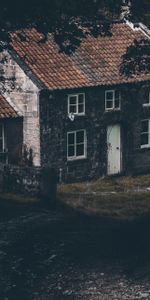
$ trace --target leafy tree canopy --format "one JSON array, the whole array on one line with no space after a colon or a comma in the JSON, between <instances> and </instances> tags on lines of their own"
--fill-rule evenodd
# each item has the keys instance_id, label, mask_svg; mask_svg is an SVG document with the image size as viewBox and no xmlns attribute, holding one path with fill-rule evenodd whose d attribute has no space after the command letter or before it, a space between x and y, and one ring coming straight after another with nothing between
<instances>
[{"instance_id":1,"label":"leafy tree canopy","mask_svg":"<svg viewBox=\"0 0 150 300\"><path fill-rule=\"evenodd\" d=\"M115 19L117 19L120 13L120 9L123 2L127 2L129 1L117 0L48 0L28 0L24 1L18 0L0 0L0 38L1 40L5 39L8 31L10 31L29 26L36 26L38 30L46 34L48 31L52 31L58 34L67 38L64 33L80 35L80 30L77 32L81 25L86 24L91 31L91 33L96 35L102 33L102 34L108 31L108 26L100 26L101 23L105 24L110 22ZM148 0L132 0L132 12L135 19L142 20L145 18L148 24L149 17L148 13L150 4Z\"/></svg>"},{"instance_id":2,"label":"leafy tree canopy","mask_svg":"<svg viewBox=\"0 0 150 300\"><path fill-rule=\"evenodd\" d=\"M94 36L110 34L110 22L119 18L122 3L129 2L126 0L55 0L27 0L23 1L19 0L0 0L0 41L9 42L9 37L8 32L18 29L35 26L39 32L44 33L44 37L42 42L45 42L47 36L47 32L53 32L55 40L59 45L61 51L64 51L69 54L73 52L78 46L82 37L86 37L86 34L90 32ZM135 21L144 21L148 26L150 23L150 0L132 0L131 3L132 19ZM126 62L129 58L131 52L132 55L133 50L128 53L128 57L126 57ZM81 30L84 26L87 30ZM137 43L135 46L138 47Z\"/></svg>"},{"instance_id":3,"label":"leafy tree canopy","mask_svg":"<svg viewBox=\"0 0 150 300\"><path fill-rule=\"evenodd\" d=\"M149 27L150 27L150 1L148 0L132 0L132 12L133 20L138 22L140 21L144 23Z\"/></svg>"},{"instance_id":4,"label":"leafy tree canopy","mask_svg":"<svg viewBox=\"0 0 150 300\"><path fill-rule=\"evenodd\" d=\"M25 27L35 26L39 32L44 33L45 37L43 41L45 41L47 32L53 32L56 41L59 45L61 50L69 53L75 50L80 43L80 38L87 35L85 30L83 33L82 27L85 26L91 34L96 36L98 35L109 34L109 25L113 18L116 18L119 13L122 0L73 0L28 0L24 1L16 0L1 0L0 5L0 40L8 40L8 32L18 29L22 29Z\"/></svg>"},{"instance_id":5,"label":"leafy tree canopy","mask_svg":"<svg viewBox=\"0 0 150 300\"><path fill-rule=\"evenodd\" d=\"M149 40L145 39L138 40L140 41L135 40L133 45L128 48L124 56L123 56L120 72L121 73L127 76L131 76L134 74L140 74L138 73L144 72L149 73L150 71L150 44Z\"/></svg>"}]
</instances>

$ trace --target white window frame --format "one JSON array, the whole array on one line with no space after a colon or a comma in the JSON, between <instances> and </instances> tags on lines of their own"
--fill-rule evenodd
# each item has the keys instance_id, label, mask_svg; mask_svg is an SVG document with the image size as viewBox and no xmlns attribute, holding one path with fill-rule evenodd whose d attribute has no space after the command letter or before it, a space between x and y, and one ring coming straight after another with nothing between
<instances>
[{"instance_id":1,"label":"white window frame","mask_svg":"<svg viewBox=\"0 0 150 300\"><path fill-rule=\"evenodd\" d=\"M67 132L67 160L69 161L81 159L85 159L87 156L87 134L85 129L80 129L82 130L79 130ZM77 146L76 139L77 132L81 132L80 131L84 132L84 154L79 156L76 155ZM69 134L74 134L74 149L75 155L73 156L68 156L68 152L69 148L68 140ZM82 142L81 144L83 144Z\"/></svg>"},{"instance_id":2,"label":"white window frame","mask_svg":"<svg viewBox=\"0 0 150 300\"><path fill-rule=\"evenodd\" d=\"M70 106L71 106L70 102L70 98L73 97L77 98L76 99L76 103L74 105L76 108L76 112L73 112L74 115L78 115L81 116L85 115L85 93L78 93L74 94L69 94L68 97L68 115L73 113L70 111ZM83 95L83 112L79 112L79 95Z\"/></svg>"},{"instance_id":3,"label":"white window frame","mask_svg":"<svg viewBox=\"0 0 150 300\"><path fill-rule=\"evenodd\" d=\"M141 120L141 124L143 121L148 121L148 132L144 132L142 133L141 131L141 135L145 133L149 134L148 135L148 144L141 145L141 149L144 148L149 148L150 146L150 119L145 119Z\"/></svg>"},{"instance_id":4,"label":"white window frame","mask_svg":"<svg viewBox=\"0 0 150 300\"><path fill-rule=\"evenodd\" d=\"M149 102L147 103L143 103L144 108L146 106L150 106L150 91L149 94Z\"/></svg>"},{"instance_id":5,"label":"white window frame","mask_svg":"<svg viewBox=\"0 0 150 300\"><path fill-rule=\"evenodd\" d=\"M2 140L2 152L1 151L1 150L0 148L0 153L3 153L4 153L5 147L5 135L4 124L0 124L0 125L2 128L2 136L0 136L0 140Z\"/></svg>"},{"instance_id":6,"label":"white window frame","mask_svg":"<svg viewBox=\"0 0 150 300\"><path fill-rule=\"evenodd\" d=\"M105 93L105 111L120 110L121 108L121 94L119 90L119 107L117 108L115 108L115 100L116 100L115 96L116 90L106 90ZM107 108L107 101L111 101L112 100L107 99L107 94L111 92L113 94L112 103L113 101L113 107L109 108Z\"/></svg>"}]
</instances>

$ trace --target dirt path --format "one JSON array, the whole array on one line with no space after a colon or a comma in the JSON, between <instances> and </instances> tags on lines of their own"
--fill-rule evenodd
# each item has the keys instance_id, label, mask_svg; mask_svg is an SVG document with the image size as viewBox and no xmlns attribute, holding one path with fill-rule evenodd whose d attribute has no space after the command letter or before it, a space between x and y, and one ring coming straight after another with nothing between
<instances>
[{"instance_id":1,"label":"dirt path","mask_svg":"<svg viewBox=\"0 0 150 300\"><path fill-rule=\"evenodd\" d=\"M76 215L68 211L49 209L38 205L30 206L11 205L6 203L0 203L0 300L63 300L67 299L74 300L82 299L91 300L105 300L150 299L150 285L149 280L150 268L148 267L149 261L150 244L149 231L150 226L149 216L133 222L115 221L111 219L102 219L80 215Z\"/></svg>"}]
</instances>

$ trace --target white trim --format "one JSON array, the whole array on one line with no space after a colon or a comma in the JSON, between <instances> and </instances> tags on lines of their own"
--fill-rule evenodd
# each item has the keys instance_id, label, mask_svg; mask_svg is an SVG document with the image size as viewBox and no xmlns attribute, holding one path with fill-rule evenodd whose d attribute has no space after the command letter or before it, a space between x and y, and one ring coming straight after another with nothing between
<instances>
[{"instance_id":1,"label":"white trim","mask_svg":"<svg viewBox=\"0 0 150 300\"><path fill-rule=\"evenodd\" d=\"M134 31L140 30L138 29L140 28L138 28L133 25L135 24L128 20L125 20L126 25L127 25Z\"/></svg>"},{"instance_id":2,"label":"white trim","mask_svg":"<svg viewBox=\"0 0 150 300\"><path fill-rule=\"evenodd\" d=\"M110 111L114 110L116 111L121 109L121 95L120 91L118 91L119 93L119 98L117 99L115 97L116 90L105 90L105 111ZM107 108L107 104L106 106L107 101L112 101L113 105L111 108ZM107 95L108 93L112 93L113 94L113 98L109 100L108 98L107 100ZM119 107L116 108L115 105L115 100L120 100L119 101Z\"/></svg>"},{"instance_id":3,"label":"white trim","mask_svg":"<svg viewBox=\"0 0 150 300\"><path fill-rule=\"evenodd\" d=\"M142 120L141 121L141 125L142 123L142 122L147 121L148 121L148 132L144 132L142 133L142 130L141 133L140 138L142 135L142 134L147 134L148 136L148 144L140 145L141 149L146 148L150 148L150 119L144 119Z\"/></svg>"},{"instance_id":4,"label":"white trim","mask_svg":"<svg viewBox=\"0 0 150 300\"><path fill-rule=\"evenodd\" d=\"M149 102L147 103L143 103L144 108L145 107L150 106L150 91L149 93L149 100L148 98ZM145 100L145 99L144 98L144 100Z\"/></svg>"},{"instance_id":5,"label":"white trim","mask_svg":"<svg viewBox=\"0 0 150 300\"><path fill-rule=\"evenodd\" d=\"M82 159L85 159L87 156L87 136L86 131L85 129L81 129L79 130L71 131L67 132L67 160L70 161ZM78 143L77 145L76 140L77 131L78 132L82 132L80 131L84 132L84 138L83 143L79 143L84 145L84 155L78 156L76 154L77 147L76 146L80 144ZM68 140L69 134L74 134L74 144L71 145L74 146L75 155L73 156L68 156L68 145L69 147Z\"/></svg>"},{"instance_id":6,"label":"white trim","mask_svg":"<svg viewBox=\"0 0 150 300\"><path fill-rule=\"evenodd\" d=\"M122 170L122 146L121 131L121 127L120 123L114 123L116 124L111 124L107 126L107 174L109 175L120 174Z\"/></svg>"},{"instance_id":7,"label":"white trim","mask_svg":"<svg viewBox=\"0 0 150 300\"><path fill-rule=\"evenodd\" d=\"M150 38L150 31L147 26L146 27L143 23L139 22L138 25L138 26L130 21L126 20L125 19L125 23L134 31L140 31L148 38Z\"/></svg>"},{"instance_id":8,"label":"white trim","mask_svg":"<svg viewBox=\"0 0 150 300\"><path fill-rule=\"evenodd\" d=\"M141 149L148 148L150 148L150 144L144 144L146 145L141 145Z\"/></svg>"},{"instance_id":9,"label":"white trim","mask_svg":"<svg viewBox=\"0 0 150 300\"><path fill-rule=\"evenodd\" d=\"M0 154L1 153L3 153L5 149L5 135L4 124L1 123L0 125L2 128L2 136L0 136L0 140L2 140L2 152L0 150Z\"/></svg>"},{"instance_id":10,"label":"white trim","mask_svg":"<svg viewBox=\"0 0 150 300\"><path fill-rule=\"evenodd\" d=\"M150 105L150 103L143 103L144 108L145 107L149 107Z\"/></svg>"},{"instance_id":11,"label":"white trim","mask_svg":"<svg viewBox=\"0 0 150 300\"><path fill-rule=\"evenodd\" d=\"M71 113L75 114L73 115L77 115L81 116L85 115L85 93L78 93L74 94L68 94L68 115ZM80 113L78 110L79 108L79 95L83 95L83 112ZM76 103L72 105L71 103L70 105L70 99L71 97L75 97L76 99ZM70 106L75 106L76 108L76 112L71 112L70 110Z\"/></svg>"},{"instance_id":12,"label":"white trim","mask_svg":"<svg viewBox=\"0 0 150 300\"><path fill-rule=\"evenodd\" d=\"M140 29L145 36L149 38L150 38L150 32L149 28L142 23L140 21L139 25Z\"/></svg>"}]
</instances>

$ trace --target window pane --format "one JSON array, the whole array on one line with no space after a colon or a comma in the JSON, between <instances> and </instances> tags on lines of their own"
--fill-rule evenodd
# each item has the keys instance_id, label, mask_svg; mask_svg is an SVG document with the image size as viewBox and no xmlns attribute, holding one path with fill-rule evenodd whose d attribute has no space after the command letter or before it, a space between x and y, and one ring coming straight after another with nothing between
<instances>
[{"instance_id":1,"label":"window pane","mask_svg":"<svg viewBox=\"0 0 150 300\"><path fill-rule=\"evenodd\" d=\"M146 134L142 134L141 137L141 145L147 145L148 143L148 134L144 133Z\"/></svg>"},{"instance_id":2,"label":"window pane","mask_svg":"<svg viewBox=\"0 0 150 300\"><path fill-rule=\"evenodd\" d=\"M113 91L110 91L106 92L106 99L109 100L113 100Z\"/></svg>"},{"instance_id":3,"label":"window pane","mask_svg":"<svg viewBox=\"0 0 150 300\"><path fill-rule=\"evenodd\" d=\"M76 96L71 96L70 98L69 96L69 100L70 106L72 104L76 104L77 100Z\"/></svg>"},{"instance_id":4,"label":"window pane","mask_svg":"<svg viewBox=\"0 0 150 300\"><path fill-rule=\"evenodd\" d=\"M84 95L83 94L79 94L78 97L78 103L81 104L84 102Z\"/></svg>"},{"instance_id":5,"label":"window pane","mask_svg":"<svg viewBox=\"0 0 150 300\"><path fill-rule=\"evenodd\" d=\"M76 113L77 112L76 108L77 109L76 105L70 105L69 109L69 113Z\"/></svg>"},{"instance_id":6,"label":"window pane","mask_svg":"<svg viewBox=\"0 0 150 300\"><path fill-rule=\"evenodd\" d=\"M107 99L106 104L106 109L112 109L113 107L113 101L110 100L109 102Z\"/></svg>"},{"instance_id":7,"label":"window pane","mask_svg":"<svg viewBox=\"0 0 150 300\"><path fill-rule=\"evenodd\" d=\"M68 146L68 157L70 157L75 156L74 147L75 146Z\"/></svg>"},{"instance_id":8,"label":"window pane","mask_svg":"<svg viewBox=\"0 0 150 300\"><path fill-rule=\"evenodd\" d=\"M84 105L83 104L79 104L78 107L78 113L83 113L84 111Z\"/></svg>"},{"instance_id":9,"label":"window pane","mask_svg":"<svg viewBox=\"0 0 150 300\"><path fill-rule=\"evenodd\" d=\"M84 154L84 144L80 144L82 145L77 145L76 151L76 155L79 156L83 156Z\"/></svg>"},{"instance_id":10,"label":"window pane","mask_svg":"<svg viewBox=\"0 0 150 300\"><path fill-rule=\"evenodd\" d=\"M144 120L143 122L142 120L141 128L141 132L148 132L148 120Z\"/></svg>"},{"instance_id":11,"label":"window pane","mask_svg":"<svg viewBox=\"0 0 150 300\"><path fill-rule=\"evenodd\" d=\"M68 136L68 145L74 145L74 133L69 133Z\"/></svg>"},{"instance_id":12,"label":"window pane","mask_svg":"<svg viewBox=\"0 0 150 300\"><path fill-rule=\"evenodd\" d=\"M144 96L144 102L145 104L149 104L150 102L150 92L148 91L147 91Z\"/></svg>"},{"instance_id":13,"label":"window pane","mask_svg":"<svg viewBox=\"0 0 150 300\"><path fill-rule=\"evenodd\" d=\"M119 99L115 99L115 108L120 108L120 100Z\"/></svg>"},{"instance_id":14,"label":"window pane","mask_svg":"<svg viewBox=\"0 0 150 300\"><path fill-rule=\"evenodd\" d=\"M76 134L76 142L77 144L82 143L84 143L84 131L82 130L83 131L78 131Z\"/></svg>"}]
</instances>

